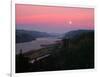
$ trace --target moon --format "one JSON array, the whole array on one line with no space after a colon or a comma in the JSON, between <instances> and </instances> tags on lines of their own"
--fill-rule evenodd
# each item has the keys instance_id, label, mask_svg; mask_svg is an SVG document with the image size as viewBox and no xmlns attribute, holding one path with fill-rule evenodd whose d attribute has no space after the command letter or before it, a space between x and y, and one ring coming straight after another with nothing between
<instances>
[{"instance_id":1,"label":"moon","mask_svg":"<svg viewBox=\"0 0 100 77\"><path fill-rule=\"evenodd\" d=\"M71 25L72 23L71 19L68 23Z\"/></svg>"},{"instance_id":2,"label":"moon","mask_svg":"<svg viewBox=\"0 0 100 77\"><path fill-rule=\"evenodd\" d=\"M72 23L72 21L70 20L68 21L67 21L64 23L71 25Z\"/></svg>"}]
</instances>

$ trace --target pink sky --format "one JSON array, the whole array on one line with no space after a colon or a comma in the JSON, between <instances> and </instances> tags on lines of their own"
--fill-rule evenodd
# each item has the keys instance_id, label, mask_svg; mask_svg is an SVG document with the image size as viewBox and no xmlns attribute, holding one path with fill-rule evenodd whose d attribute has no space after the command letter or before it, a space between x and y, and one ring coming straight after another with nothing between
<instances>
[{"instance_id":1,"label":"pink sky","mask_svg":"<svg viewBox=\"0 0 100 77\"><path fill-rule=\"evenodd\" d=\"M69 31L75 29L93 29L94 27L94 9L92 8L80 8L66 7L62 7L46 6L42 6L22 4L16 4L16 24L17 28L32 30L37 30L42 31L46 32L44 31L51 32L64 32Z\"/></svg>"}]
</instances>

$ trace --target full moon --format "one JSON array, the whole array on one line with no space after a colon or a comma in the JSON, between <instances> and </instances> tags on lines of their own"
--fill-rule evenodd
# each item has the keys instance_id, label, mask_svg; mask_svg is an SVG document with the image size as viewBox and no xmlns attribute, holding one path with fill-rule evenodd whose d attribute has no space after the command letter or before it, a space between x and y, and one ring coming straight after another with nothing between
<instances>
[{"instance_id":1,"label":"full moon","mask_svg":"<svg viewBox=\"0 0 100 77\"><path fill-rule=\"evenodd\" d=\"M72 21L67 22L70 24L72 24Z\"/></svg>"}]
</instances>

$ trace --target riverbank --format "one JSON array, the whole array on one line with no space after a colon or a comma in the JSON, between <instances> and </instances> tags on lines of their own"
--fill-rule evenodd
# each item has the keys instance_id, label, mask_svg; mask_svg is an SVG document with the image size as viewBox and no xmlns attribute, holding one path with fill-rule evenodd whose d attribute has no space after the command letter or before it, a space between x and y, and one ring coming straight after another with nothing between
<instances>
[{"instance_id":1,"label":"riverbank","mask_svg":"<svg viewBox=\"0 0 100 77\"><path fill-rule=\"evenodd\" d=\"M19 54L21 49L23 52L24 53L28 52L32 50L33 51L34 50L35 51L39 49L44 48L44 46L52 44L55 44L57 40L58 41L62 39L53 38L49 37L44 37L46 38L37 38L37 39L30 42L21 43L17 43L16 46L16 54Z\"/></svg>"}]
</instances>

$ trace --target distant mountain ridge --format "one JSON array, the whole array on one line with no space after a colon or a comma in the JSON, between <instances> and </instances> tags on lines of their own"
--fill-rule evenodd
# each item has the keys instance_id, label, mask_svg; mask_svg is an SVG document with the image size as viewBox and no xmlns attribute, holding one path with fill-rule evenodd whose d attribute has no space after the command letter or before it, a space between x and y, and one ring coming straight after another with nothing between
<instances>
[{"instance_id":1,"label":"distant mountain ridge","mask_svg":"<svg viewBox=\"0 0 100 77\"><path fill-rule=\"evenodd\" d=\"M16 43L28 42L36 39L36 38L43 37L47 37L51 36L51 35L45 32L34 31L20 30L16 30Z\"/></svg>"},{"instance_id":2,"label":"distant mountain ridge","mask_svg":"<svg viewBox=\"0 0 100 77\"><path fill-rule=\"evenodd\" d=\"M64 37L62 38L66 38L71 39L75 37L76 38L81 35L85 33L93 32L95 30L75 30L65 33Z\"/></svg>"},{"instance_id":3,"label":"distant mountain ridge","mask_svg":"<svg viewBox=\"0 0 100 77\"><path fill-rule=\"evenodd\" d=\"M36 40L36 38L43 37L57 37L62 39L63 38L73 39L76 38L84 33L87 33L95 31L93 30L76 30L70 31L66 33L61 35L57 34L47 33L46 32L34 31L20 30L16 30L16 43L28 42L34 40Z\"/></svg>"}]
</instances>

